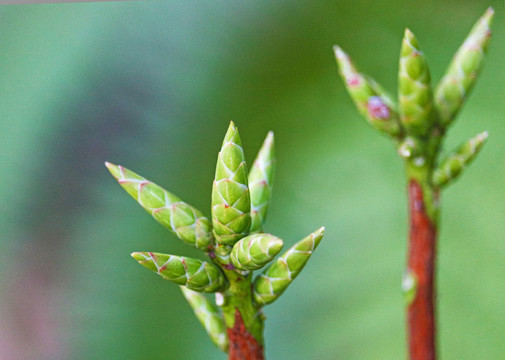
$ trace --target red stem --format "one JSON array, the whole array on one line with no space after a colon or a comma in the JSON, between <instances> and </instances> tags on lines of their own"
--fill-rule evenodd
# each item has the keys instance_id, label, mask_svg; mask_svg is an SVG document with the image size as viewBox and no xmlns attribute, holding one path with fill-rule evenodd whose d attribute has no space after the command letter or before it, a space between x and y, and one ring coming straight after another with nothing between
<instances>
[{"instance_id":1,"label":"red stem","mask_svg":"<svg viewBox=\"0 0 505 360\"><path fill-rule=\"evenodd\" d=\"M245 326L241 315L238 309L235 310L235 322L233 328L228 328L227 330L229 342L229 360L264 360L263 347L247 330Z\"/></svg>"},{"instance_id":2,"label":"red stem","mask_svg":"<svg viewBox=\"0 0 505 360\"><path fill-rule=\"evenodd\" d=\"M411 180L408 187L410 222L410 228L408 252L408 270L415 276L417 284L415 297L408 307L408 337L410 360L436 360L435 330L435 300L434 277L436 250L436 227L426 212L426 206L424 201L423 190L417 181Z\"/></svg>"}]
</instances>

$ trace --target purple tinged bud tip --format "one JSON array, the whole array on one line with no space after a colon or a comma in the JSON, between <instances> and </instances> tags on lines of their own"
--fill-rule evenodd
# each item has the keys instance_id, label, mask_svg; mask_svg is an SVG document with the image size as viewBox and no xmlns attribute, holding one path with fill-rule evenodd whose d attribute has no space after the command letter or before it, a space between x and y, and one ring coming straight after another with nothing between
<instances>
[{"instance_id":1,"label":"purple tinged bud tip","mask_svg":"<svg viewBox=\"0 0 505 360\"><path fill-rule=\"evenodd\" d=\"M367 108L370 115L372 117L376 119L385 119L389 118L390 114L390 111L386 104L385 104L379 96L373 96L368 99Z\"/></svg>"},{"instance_id":2,"label":"purple tinged bud tip","mask_svg":"<svg viewBox=\"0 0 505 360\"><path fill-rule=\"evenodd\" d=\"M346 82L348 86L352 87L360 85L360 78L357 76L352 76L348 78Z\"/></svg>"}]
</instances>

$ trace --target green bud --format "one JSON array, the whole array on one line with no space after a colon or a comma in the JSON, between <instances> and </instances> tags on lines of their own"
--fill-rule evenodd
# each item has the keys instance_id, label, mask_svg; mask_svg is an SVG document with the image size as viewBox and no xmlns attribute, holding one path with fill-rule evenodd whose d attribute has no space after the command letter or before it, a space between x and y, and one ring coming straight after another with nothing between
<instances>
[{"instance_id":1,"label":"green bud","mask_svg":"<svg viewBox=\"0 0 505 360\"><path fill-rule=\"evenodd\" d=\"M255 300L260 304L265 305L273 302L282 294L302 270L316 248L319 244L324 234L324 226L297 243L276 260L261 274L255 279L253 287Z\"/></svg>"},{"instance_id":2,"label":"green bud","mask_svg":"<svg viewBox=\"0 0 505 360\"><path fill-rule=\"evenodd\" d=\"M231 122L222 145L221 151L219 152L214 183L212 193L212 218L215 237L218 243L231 246L237 241L248 233L251 221L250 214L250 200L247 176L247 168L239 134L233 122Z\"/></svg>"},{"instance_id":3,"label":"green bud","mask_svg":"<svg viewBox=\"0 0 505 360\"><path fill-rule=\"evenodd\" d=\"M205 295L191 290L183 286L180 287L180 288L184 296L192 308L196 316L215 345L224 352L227 352L229 346L228 339L226 332L226 327L222 313L218 309L218 308L209 301Z\"/></svg>"},{"instance_id":4,"label":"green bud","mask_svg":"<svg viewBox=\"0 0 505 360\"><path fill-rule=\"evenodd\" d=\"M454 151L447 155L434 172L433 175L433 183L437 186L441 187L446 185L450 182L455 180L461 173L465 167L469 165L475 158L485 142L488 136L488 132L482 132L461 145Z\"/></svg>"},{"instance_id":5,"label":"green bud","mask_svg":"<svg viewBox=\"0 0 505 360\"><path fill-rule=\"evenodd\" d=\"M414 299L415 299L417 291L417 280L415 275L412 271L408 270L404 273L402 280L402 290L404 297L405 302L407 306L411 304Z\"/></svg>"},{"instance_id":6,"label":"green bud","mask_svg":"<svg viewBox=\"0 0 505 360\"><path fill-rule=\"evenodd\" d=\"M422 136L428 134L432 127L435 120L433 109L432 91L430 85L430 74L426 59L421 51L417 40L410 30L406 29L402 44L400 60L399 77L399 105L401 122L406 130L409 134Z\"/></svg>"},{"instance_id":7,"label":"green bud","mask_svg":"<svg viewBox=\"0 0 505 360\"><path fill-rule=\"evenodd\" d=\"M268 263L279 253L283 246L283 242L281 239L269 234L260 233L262 234L254 234L243 238L235 244L230 255L231 263L240 270L255 270L261 268Z\"/></svg>"},{"instance_id":8,"label":"green bud","mask_svg":"<svg viewBox=\"0 0 505 360\"><path fill-rule=\"evenodd\" d=\"M260 232L266 217L272 189L275 163L274 150L274 137L273 132L269 132L251 168L248 179L251 202L251 224L250 233Z\"/></svg>"},{"instance_id":9,"label":"green bud","mask_svg":"<svg viewBox=\"0 0 505 360\"><path fill-rule=\"evenodd\" d=\"M219 244L216 244L214 249L214 253L219 263L224 264L229 264L230 262L230 254L232 250L233 246L226 245L217 243Z\"/></svg>"},{"instance_id":10,"label":"green bud","mask_svg":"<svg viewBox=\"0 0 505 360\"><path fill-rule=\"evenodd\" d=\"M359 72L352 62L349 56L339 47L335 45L334 50L340 73L340 74L351 97L359 111L366 119L371 126L380 131L393 137L398 137L401 132L398 116L395 110L395 106L393 102L384 90L374 80Z\"/></svg>"},{"instance_id":11,"label":"green bud","mask_svg":"<svg viewBox=\"0 0 505 360\"><path fill-rule=\"evenodd\" d=\"M402 158L406 159L411 159L416 157L422 155L423 149L423 144L418 138L410 136L406 136L399 144L398 149L398 153Z\"/></svg>"},{"instance_id":12,"label":"green bud","mask_svg":"<svg viewBox=\"0 0 505 360\"><path fill-rule=\"evenodd\" d=\"M441 80L436 90L435 101L435 105L438 111L442 125L446 127L450 124L462 106L466 97L475 84L483 64L484 55L487 51L488 44L491 36L491 31L490 27L492 23L494 12L493 8L488 8L482 17L476 23L463 43L454 56L445 74Z\"/></svg>"},{"instance_id":13,"label":"green bud","mask_svg":"<svg viewBox=\"0 0 505 360\"><path fill-rule=\"evenodd\" d=\"M165 254L149 252L135 252L130 255L145 267L157 273L165 279L169 280L179 285L183 285L192 290L202 292L214 292L223 290L226 284L226 280L224 275L216 265L196 259Z\"/></svg>"},{"instance_id":14,"label":"green bud","mask_svg":"<svg viewBox=\"0 0 505 360\"><path fill-rule=\"evenodd\" d=\"M161 224L172 231L184 242L201 250L207 250L212 245L213 240L210 221L198 210L179 199L178 197L135 173L123 167L106 162L106 166L122 187L148 212Z\"/></svg>"}]
</instances>

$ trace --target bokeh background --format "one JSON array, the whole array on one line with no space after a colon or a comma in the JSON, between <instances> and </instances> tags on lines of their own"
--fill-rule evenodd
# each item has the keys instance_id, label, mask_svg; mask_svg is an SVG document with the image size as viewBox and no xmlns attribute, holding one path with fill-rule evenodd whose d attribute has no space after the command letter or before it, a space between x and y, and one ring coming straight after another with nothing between
<instances>
[{"instance_id":1,"label":"bokeh background","mask_svg":"<svg viewBox=\"0 0 505 360\"><path fill-rule=\"evenodd\" d=\"M225 359L210 341L176 287L138 266L128 254L144 250L199 256L153 220L115 182L102 163L106 160L124 165L172 191L210 216L210 193L217 153L230 119L237 122L250 163L269 129L276 133L277 177L266 230L281 236L288 246L322 225L327 227L326 237L300 277L278 301L266 308L266 352L268 359L303 359L388 360L405 358L404 311L400 284L404 265L407 222L403 169L391 143L366 125L355 110L339 78L331 49L337 43L352 55L361 68L395 93L400 40L407 25L418 37L431 65L432 77L436 82L472 25L490 4L496 8L494 35L483 74L446 143L448 150L482 130L490 130L490 139L478 159L457 183L444 192L438 262L439 342L442 359L503 359L505 348L505 161L505 68L505 12L502 1L448 0L388 0L210 2L181 0L168 2L140 1L98 3L0 6L0 359Z\"/></svg>"}]
</instances>

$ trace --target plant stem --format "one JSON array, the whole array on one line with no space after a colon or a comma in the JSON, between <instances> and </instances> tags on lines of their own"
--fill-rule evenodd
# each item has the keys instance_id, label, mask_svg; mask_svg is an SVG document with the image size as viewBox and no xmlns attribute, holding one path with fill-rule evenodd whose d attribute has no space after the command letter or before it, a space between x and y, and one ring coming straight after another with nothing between
<instances>
[{"instance_id":1,"label":"plant stem","mask_svg":"<svg viewBox=\"0 0 505 360\"><path fill-rule=\"evenodd\" d=\"M263 347L247 330L239 310L235 308L235 323L233 328L228 328L227 332L229 340L229 360L264 360Z\"/></svg>"},{"instance_id":2,"label":"plant stem","mask_svg":"<svg viewBox=\"0 0 505 360\"><path fill-rule=\"evenodd\" d=\"M438 189L434 188L430 180L432 172L432 165L427 163L425 167L417 167L407 162L407 172L409 180L408 187L410 225L408 248L407 273L415 280L414 291L407 308L408 338L409 356L410 360L436 360L436 355L435 280L436 258L436 245L438 210Z\"/></svg>"},{"instance_id":3,"label":"plant stem","mask_svg":"<svg viewBox=\"0 0 505 360\"><path fill-rule=\"evenodd\" d=\"M224 271L230 284L229 288L223 293L223 302L222 307L226 325L229 343L229 360L264 360L263 334L264 318L259 307L254 302L251 289L251 284L252 274L241 275L234 271L223 268Z\"/></svg>"},{"instance_id":4,"label":"plant stem","mask_svg":"<svg viewBox=\"0 0 505 360\"><path fill-rule=\"evenodd\" d=\"M372 127L389 136L397 143L399 155L405 160L408 183L409 210L410 224L407 265L402 286L407 302L408 336L409 358L413 360L436 360L436 312L435 295L436 241L439 211L438 200L440 189L456 179L464 168L473 160L487 138L487 131L473 137L440 159L441 144L449 125L454 119L478 76L491 34L490 28L494 12L490 7L475 25L455 55L440 83L434 90L431 86L431 78L427 61L414 34L406 28L400 54L398 97L399 102L397 107L378 83L358 70L344 51L336 45L334 49L340 72L351 98Z\"/></svg>"}]
</instances>

